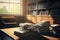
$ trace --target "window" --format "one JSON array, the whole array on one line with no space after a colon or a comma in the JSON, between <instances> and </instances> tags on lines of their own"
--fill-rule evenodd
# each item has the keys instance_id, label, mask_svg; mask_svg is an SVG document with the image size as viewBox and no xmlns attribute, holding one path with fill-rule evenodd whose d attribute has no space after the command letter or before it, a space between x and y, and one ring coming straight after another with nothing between
<instances>
[{"instance_id":1,"label":"window","mask_svg":"<svg viewBox=\"0 0 60 40\"><path fill-rule=\"evenodd\" d=\"M0 0L0 14L6 14L19 15L20 13L20 0Z\"/></svg>"}]
</instances>

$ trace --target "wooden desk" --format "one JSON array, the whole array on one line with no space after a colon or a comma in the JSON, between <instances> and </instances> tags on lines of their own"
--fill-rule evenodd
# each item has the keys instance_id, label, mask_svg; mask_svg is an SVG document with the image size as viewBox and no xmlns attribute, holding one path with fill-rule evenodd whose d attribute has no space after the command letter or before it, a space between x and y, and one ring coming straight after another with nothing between
<instances>
[{"instance_id":1,"label":"wooden desk","mask_svg":"<svg viewBox=\"0 0 60 40\"><path fill-rule=\"evenodd\" d=\"M50 36L43 35L44 37L50 40L60 40L60 38L57 38Z\"/></svg>"},{"instance_id":2,"label":"wooden desk","mask_svg":"<svg viewBox=\"0 0 60 40\"><path fill-rule=\"evenodd\" d=\"M11 37L15 40L16 40L20 37L15 36L14 33L15 29L16 30L20 28L18 27L14 28L10 28L2 29L0 30L2 31ZM59 40L60 38L50 37L52 36L41 35L44 37L50 40Z\"/></svg>"},{"instance_id":3,"label":"wooden desk","mask_svg":"<svg viewBox=\"0 0 60 40\"><path fill-rule=\"evenodd\" d=\"M14 35L14 31L20 28L18 27L14 28L10 28L2 29L0 30L2 31L11 37L15 40L19 39L18 38L18 37Z\"/></svg>"}]
</instances>

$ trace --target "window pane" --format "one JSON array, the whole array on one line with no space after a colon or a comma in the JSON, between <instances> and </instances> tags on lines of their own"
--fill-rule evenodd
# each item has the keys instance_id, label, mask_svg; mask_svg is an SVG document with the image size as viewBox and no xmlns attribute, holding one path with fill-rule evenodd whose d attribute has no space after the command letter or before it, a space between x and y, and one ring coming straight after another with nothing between
<instances>
[{"instance_id":1,"label":"window pane","mask_svg":"<svg viewBox=\"0 0 60 40\"><path fill-rule=\"evenodd\" d=\"M9 0L0 0L0 2L9 2Z\"/></svg>"},{"instance_id":2,"label":"window pane","mask_svg":"<svg viewBox=\"0 0 60 40\"><path fill-rule=\"evenodd\" d=\"M5 3L0 3L0 14L8 14L9 12L9 4Z\"/></svg>"},{"instance_id":3,"label":"window pane","mask_svg":"<svg viewBox=\"0 0 60 40\"><path fill-rule=\"evenodd\" d=\"M20 14L20 4L10 4L10 14Z\"/></svg>"},{"instance_id":4,"label":"window pane","mask_svg":"<svg viewBox=\"0 0 60 40\"><path fill-rule=\"evenodd\" d=\"M4 3L0 3L0 14L14 14L15 16L15 14L19 15L20 13L20 4L12 4Z\"/></svg>"},{"instance_id":5,"label":"window pane","mask_svg":"<svg viewBox=\"0 0 60 40\"><path fill-rule=\"evenodd\" d=\"M19 3L20 3L20 0L10 0L10 2Z\"/></svg>"}]
</instances>

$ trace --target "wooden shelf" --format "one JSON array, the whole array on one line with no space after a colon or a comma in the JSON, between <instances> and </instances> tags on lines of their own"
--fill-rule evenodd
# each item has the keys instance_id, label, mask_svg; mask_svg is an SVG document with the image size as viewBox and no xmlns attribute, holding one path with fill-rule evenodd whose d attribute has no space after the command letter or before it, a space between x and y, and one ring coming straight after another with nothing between
<instances>
[{"instance_id":1,"label":"wooden shelf","mask_svg":"<svg viewBox=\"0 0 60 40\"><path fill-rule=\"evenodd\" d=\"M2 22L5 24L17 24L17 22L12 22L8 23Z\"/></svg>"},{"instance_id":2,"label":"wooden shelf","mask_svg":"<svg viewBox=\"0 0 60 40\"><path fill-rule=\"evenodd\" d=\"M30 9L32 10L28 10L31 11L36 11L36 9Z\"/></svg>"},{"instance_id":3,"label":"wooden shelf","mask_svg":"<svg viewBox=\"0 0 60 40\"><path fill-rule=\"evenodd\" d=\"M1 17L2 19L7 18L16 18L13 16L3 16Z\"/></svg>"},{"instance_id":4,"label":"wooden shelf","mask_svg":"<svg viewBox=\"0 0 60 40\"><path fill-rule=\"evenodd\" d=\"M47 0L38 0L38 3L47 3L49 1Z\"/></svg>"},{"instance_id":5,"label":"wooden shelf","mask_svg":"<svg viewBox=\"0 0 60 40\"><path fill-rule=\"evenodd\" d=\"M38 9L40 8L36 9L39 10L43 10L41 11L46 10L47 10L49 9L43 8Z\"/></svg>"},{"instance_id":6,"label":"wooden shelf","mask_svg":"<svg viewBox=\"0 0 60 40\"><path fill-rule=\"evenodd\" d=\"M28 3L28 5L32 5L37 3L35 2L31 3Z\"/></svg>"},{"instance_id":7,"label":"wooden shelf","mask_svg":"<svg viewBox=\"0 0 60 40\"><path fill-rule=\"evenodd\" d=\"M28 0L28 5L36 4L36 0Z\"/></svg>"},{"instance_id":8,"label":"wooden shelf","mask_svg":"<svg viewBox=\"0 0 60 40\"><path fill-rule=\"evenodd\" d=\"M18 20L15 16L3 16L1 17L3 24L17 24Z\"/></svg>"}]
</instances>

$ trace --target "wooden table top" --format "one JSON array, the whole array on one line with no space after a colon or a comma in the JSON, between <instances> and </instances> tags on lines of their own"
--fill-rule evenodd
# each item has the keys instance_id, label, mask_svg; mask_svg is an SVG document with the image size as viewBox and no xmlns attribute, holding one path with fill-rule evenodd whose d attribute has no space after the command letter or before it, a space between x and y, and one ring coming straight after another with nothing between
<instances>
[{"instance_id":1,"label":"wooden table top","mask_svg":"<svg viewBox=\"0 0 60 40\"><path fill-rule=\"evenodd\" d=\"M18 38L18 37L14 35L14 31L20 28L18 27L14 28L10 28L2 29L0 30L2 31L11 37L15 40L19 39Z\"/></svg>"},{"instance_id":2,"label":"wooden table top","mask_svg":"<svg viewBox=\"0 0 60 40\"><path fill-rule=\"evenodd\" d=\"M15 36L14 33L15 30L19 30L19 27L14 27L16 28L11 28L1 29L1 31L2 31L11 37L15 40L16 40L20 37ZM52 36L41 35L50 40L59 40L60 38L50 37Z\"/></svg>"}]
</instances>

